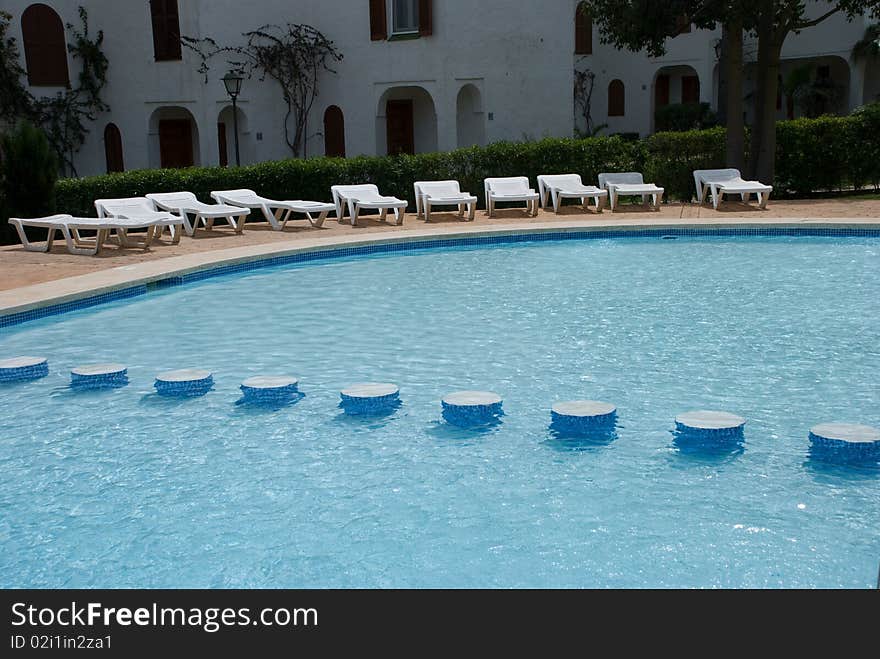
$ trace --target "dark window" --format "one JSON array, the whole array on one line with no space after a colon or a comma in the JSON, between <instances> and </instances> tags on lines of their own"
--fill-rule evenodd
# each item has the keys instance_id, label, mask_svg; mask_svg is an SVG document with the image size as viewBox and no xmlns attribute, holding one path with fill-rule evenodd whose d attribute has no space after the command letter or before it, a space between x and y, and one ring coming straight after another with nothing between
<instances>
[{"instance_id":1,"label":"dark window","mask_svg":"<svg viewBox=\"0 0 880 659\"><path fill-rule=\"evenodd\" d=\"M783 91L783 78L779 74L777 82L776 110L778 111L782 109Z\"/></svg>"},{"instance_id":2,"label":"dark window","mask_svg":"<svg viewBox=\"0 0 880 659\"><path fill-rule=\"evenodd\" d=\"M69 79L66 42L63 24L58 14L46 4L32 4L24 11L21 18L21 23L28 81L31 86L69 86Z\"/></svg>"},{"instance_id":3,"label":"dark window","mask_svg":"<svg viewBox=\"0 0 880 659\"><path fill-rule=\"evenodd\" d=\"M369 5L370 24L371 34L371 40L385 40L387 37L387 27L386 4L385 0L370 0Z\"/></svg>"},{"instance_id":4,"label":"dark window","mask_svg":"<svg viewBox=\"0 0 880 659\"><path fill-rule=\"evenodd\" d=\"M332 105L327 108L324 115L324 151L326 156L331 157L346 157L345 146L344 119L342 110L338 106Z\"/></svg>"},{"instance_id":5,"label":"dark window","mask_svg":"<svg viewBox=\"0 0 880 659\"><path fill-rule=\"evenodd\" d=\"M577 8L575 18L575 54L588 55L592 54L593 50L593 26L591 17L579 8Z\"/></svg>"},{"instance_id":6,"label":"dark window","mask_svg":"<svg viewBox=\"0 0 880 659\"><path fill-rule=\"evenodd\" d=\"M624 84L621 80L617 79L609 83L608 94L608 117L620 117L625 116L625 88Z\"/></svg>"},{"instance_id":7,"label":"dark window","mask_svg":"<svg viewBox=\"0 0 880 659\"><path fill-rule=\"evenodd\" d=\"M104 139L106 166L107 173L120 172L124 172L124 167L123 150L121 134L117 126L113 123L109 123L105 128L104 133Z\"/></svg>"},{"instance_id":8,"label":"dark window","mask_svg":"<svg viewBox=\"0 0 880 659\"><path fill-rule=\"evenodd\" d=\"M180 37L179 15L177 0L150 0L155 60L159 61L182 60Z\"/></svg>"},{"instance_id":9,"label":"dark window","mask_svg":"<svg viewBox=\"0 0 880 659\"><path fill-rule=\"evenodd\" d=\"M681 80L682 88L682 103L687 104L696 104L700 102L700 82L698 76L683 76Z\"/></svg>"}]
</instances>

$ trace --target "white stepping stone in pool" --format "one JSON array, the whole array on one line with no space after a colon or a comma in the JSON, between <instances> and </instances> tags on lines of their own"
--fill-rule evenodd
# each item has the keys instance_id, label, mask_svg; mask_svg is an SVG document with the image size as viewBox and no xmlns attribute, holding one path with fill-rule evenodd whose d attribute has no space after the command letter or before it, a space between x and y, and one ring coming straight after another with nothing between
<instances>
[{"instance_id":1,"label":"white stepping stone in pool","mask_svg":"<svg viewBox=\"0 0 880 659\"><path fill-rule=\"evenodd\" d=\"M746 423L746 419L737 415L721 411L698 410L688 412L678 415L675 419L676 426L679 431L713 437L733 436L741 434L742 430Z\"/></svg>"},{"instance_id":2,"label":"white stepping stone in pool","mask_svg":"<svg viewBox=\"0 0 880 659\"><path fill-rule=\"evenodd\" d=\"M399 404L399 386L389 383L359 383L348 386L341 391L341 405L347 414L365 414L385 412Z\"/></svg>"},{"instance_id":3,"label":"white stepping stone in pool","mask_svg":"<svg viewBox=\"0 0 880 659\"><path fill-rule=\"evenodd\" d=\"M292 396L298 393L298 379L290 376L255 376L245 380L240 387L246 400L255 402L268 401L273 401L283 398Z\"/></svg>"},{"instance_id":4,"label":"white stepping stone in pool","mask_svg":"<svg viewBox=\"0 0 880 659\"><path fill-rule=\"evenodd\" d=\"M213 387L213 376L211 372L203 369L181 369L158 374L154 386L160 395L184 397L204 395Z\"/></svg>"},{"instance_id":5,"label":"white stepping stone in pool","mask_svg":"<svg viewBox=\"0 0 880 659\"><path fill-rule=\"evenodd\" d=\"M0 360L0 382L9 382L29 380L41 378L48 375L48 361L45 357L23 356L2 360Z\"/></svg>"},{"instance_id":6,"label":"white stepping stone in pool","mask_svg":"<svg viewBox=\"0 0 880 659\"><path fill-rule=\"evenodd\" d=\"M871 426L836 422L816 425L810 431L809 437L814 449L819 453L820 457L839 458L846 460L857 459L875 459L880 458L880 429Z\"/></svg>"},{"instance_id":7,"label":"white stepping stone in pool","mask_svg":"<svg viewBox=\"0 0 880 659\"><path fill-rule=\"evenodd\" d=\"M111 363L77 366L71 370L71 385L75 387L90 388L98 388L123 386L128 383L126 365Z\"/></svg>"},{"instance_id":8,"label":"white stepping stone in pool","mask_svg":"<svg viewBox=\"0 0 880 659\"><path fill-rule=\"evenodd\" d=\"M610 403L587 400L558 402L551 407L551 416L553 425L566 430L588 430L592 428L610 426L616 419L616 407Z\"/></svg>"},{"instance_id":9,"label":"white stepping stone in pool","mask_svg":"<svg viewBox=\"0 0 880 659\"><path fill-rule=\"evenodd\" d=\"M465 426L484 424L497 419L502 413L503 398L494 392L480 391L460 391L448 394L442 398L443 415L446 420L454 425Z\"/></svg>"}]
</instances>

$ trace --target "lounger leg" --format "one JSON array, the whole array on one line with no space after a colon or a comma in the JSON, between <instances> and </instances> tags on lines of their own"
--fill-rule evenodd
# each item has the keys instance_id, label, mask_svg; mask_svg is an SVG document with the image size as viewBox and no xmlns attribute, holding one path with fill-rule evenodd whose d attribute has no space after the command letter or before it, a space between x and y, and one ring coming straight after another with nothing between
<instances>
[{"instance_id":1,"label":"lounger leg","mask_svg":"<svg viewBox=\"0 0 880 659\"><path fill-rule=\"evenodd\" d=\"M551 189L550 194L551 192L551 198L554 210L554 213L558 214L561 206L561 200L559 197L558 193L555 189Z\"/></svg>"},{"instance_id":2,"label":"lounger leg","mask_svg":"<svg viewBox=\"0 0 880 659\"><path fill-rule=\"evenodd\" d=\"M424 205L424 218L426 223L430 222L431 205L429 200L425 200ZM396 214L396 208L395 211Z\"/></svg>"},{"instance_id":3,"label":"lounger leg","mask_svg":"<svg viewBox=\"0 0 880 659\"><path fill-rule=\"evenodd\" d=\"M18 235L23 247L26 251L45 252L51 251L54 239L56 228L49 228L47 238L45 245L36 245L30 242L28 239L24 229L17 221L15 225Z\"/></svg>"},{"instance_id":4,"label":"lounger leg","mask_svg":"<svg viewBox=\"0 0 880 659\"><path fill-rule=\"evenodd\" d=\"M761 210L766 210L767 205L771 192L765 192L763 193L758 193L759 206Z\"/></svg>"},{"instance_id":5,"label":"lounger leg","mask_svg":"<svg viewBox=\"0 0 880 659\"><path fill-rule=\"evenodd\" d=\"M713 208L717 211L721 202L723 199L723 193L718 190L718 189L713 187L712 192L712 196Z\"/></svg>"},{"instance_id":6,"label":"lounger leg","mask_svg":"<svg viewBox=\"0 0 880 659\"><path fill-rule=\"evenodd\" d=\"M472 202L468 204L469 211L468 214L468 221L474 222L475 218L476 206L476 202Z\"/></svg>"},{"instance_id":7,"label":"lounger leg","mask_svg":"<svg viewBox=\"0 0 880 659\"><path fill-rule=\"evenodd\" d=\"M350 220L351 226L357 226L357 216L359 213L359 205L352 201L347 201Z\"/></svg>"},{"instance_id":8,"label":"lounger leg","mask_svg":"<svg viewBox=\"0 0 880 659\"><path fill-rule=\"evenodd\" d=\"M248 215L248 213L244 213L238 217L237 223L235 227L235 232L239 234L243 233Z\"/></svg>"},{"instance_id":9,"label":"lounger leg","mask_svg":"<svg viewBox=\"0 0 880 659\"><path fill-rule=\"evenodd\" d=\"M609 192L609 198L610 210L613 212L616 206L617 198L616 192L612 190L610 191Z\"/></svg>"}]
</instances>

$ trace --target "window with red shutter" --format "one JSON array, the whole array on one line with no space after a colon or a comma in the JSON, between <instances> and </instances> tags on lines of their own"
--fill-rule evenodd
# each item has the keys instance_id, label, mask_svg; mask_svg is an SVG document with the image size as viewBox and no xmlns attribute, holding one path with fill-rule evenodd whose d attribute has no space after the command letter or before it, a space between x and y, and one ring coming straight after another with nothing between
<instances>
[{"instance_id":1,"label":"window with red shutter","mask_svg":"<svg viewBox=\"0 0 880 659\"><path fill-rule=\"evenodd\" d=\"M124 172L124 167L123 150L121 134L117 126L110 122L105 128L104 135L106 166L107 173L120 172Z\"/></svg>"},{"instance_id":2,"label":"window with red shutter","mask_svg":"<svg viewBox=\"0 0 880 659\"><path fill-rule=\"evenodd\" d=\"M180 37L179 14L177 0L150 0L155 61L165 61L182 60Z\"/></svg>"},{"instance_id":3,"label":"window with red shutter","mask_svg":"<svg viewBox=\"0 0 880 659\"><path fill-rule=\"evenodd\" d=\"M371 34L371 41L386 40L388 35L387 24L386 5L385 0L370 0L369 5L370 26Z\"/></svg>"},{"instance_id":4,"label":"window with red shutter","mask_svg":"<svg viewBox=\"0 0 880 659\"><path fill-rule=\"evenodd\" d=\"M593 50L593 26L591 16L577 7L575 17L575 54L588 55L592 54Z\"/></svg>"},{"instance_id":5,"label":"window with red shutter","mask_svg":"<svg viewBox=\"0 0 880 659\"><path fill-rule=\"evenodd\" d=\"M21 24L28 80L30 86L69 86L69 78L66 41L63 24L58 14L50 7L44 4L33 4L26 8L21 17Z\"/></svg>"},{"instance_id":6,"label":"window with red shutter","mask_svg":"<svg viewBox=\"0 0 880 659\"><path fill-rule=\"evenodd\" d=\"M332 105L326 109L324 116L324 141L325 151L324 155L330 157L345 157L345 143L344 116L342 111L338 106Z\"/></svg>"},{"instance_id":7,"label":"window with red shutter","mask_svg":"<svg viewBox=\"0 0 880 659\"><path fill-rule=\"evenodd\" d=\"M608 117L621 117L625 116L625 85L621 80L615 79L609 84L608 93Z\"/></svg>"}]
</instances>

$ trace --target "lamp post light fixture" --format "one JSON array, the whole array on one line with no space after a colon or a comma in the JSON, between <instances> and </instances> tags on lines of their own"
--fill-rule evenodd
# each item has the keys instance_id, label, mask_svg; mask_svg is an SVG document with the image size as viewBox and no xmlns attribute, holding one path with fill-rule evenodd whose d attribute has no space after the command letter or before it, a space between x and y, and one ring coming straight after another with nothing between
<instances>
[{"instance_id":1,"label":"lamp post light fixture","mask_svg":"<svg viewBox=\"0 0 880 659\"><path fill-rule=\"evenodd\" d=\"M236 167L240 165L239 135L237 117L237 99L241 91L243 76L239 73L235 71L229 71L222 79L225 88L232 101L233 117L233 125Z\"/></svg>"}]
</instances>

